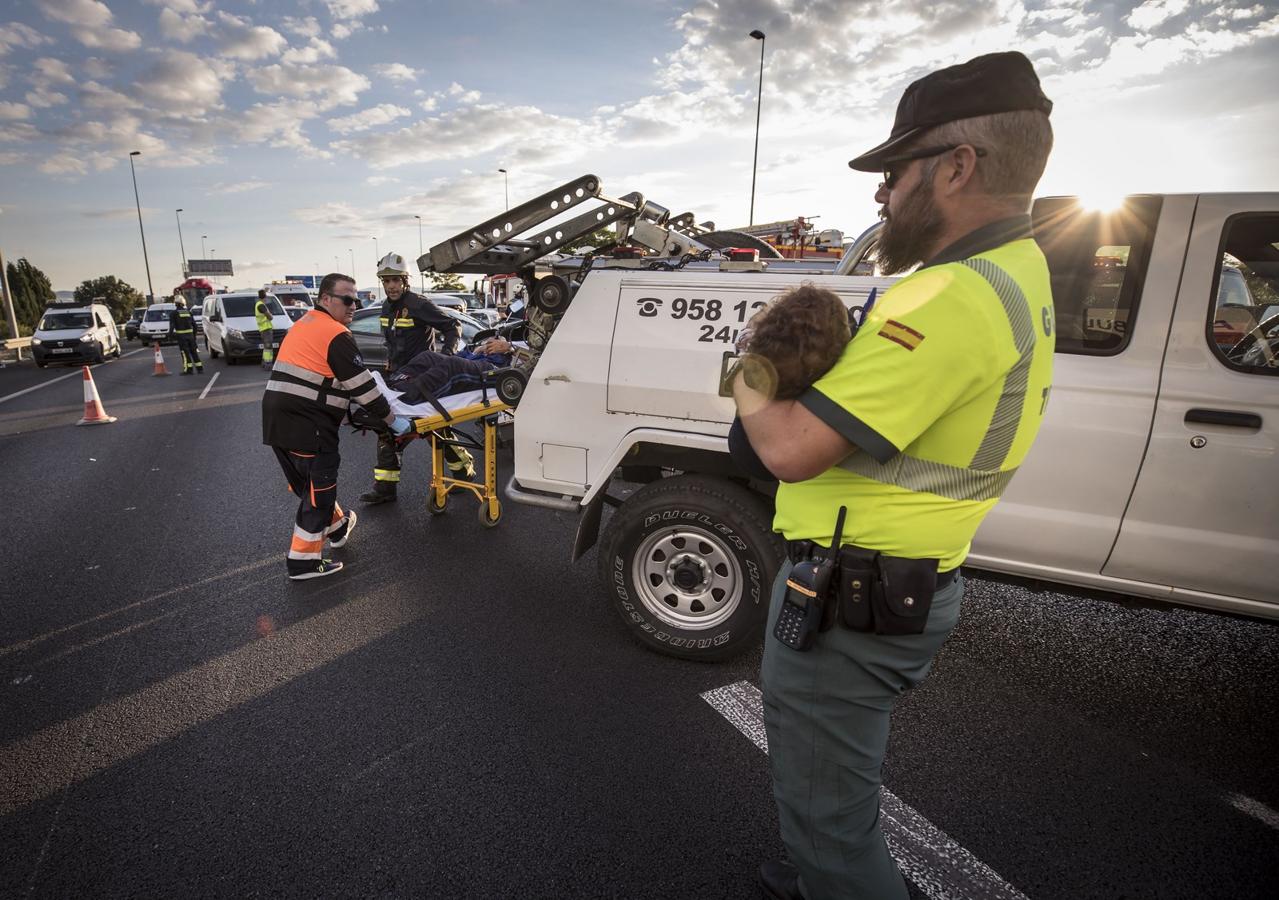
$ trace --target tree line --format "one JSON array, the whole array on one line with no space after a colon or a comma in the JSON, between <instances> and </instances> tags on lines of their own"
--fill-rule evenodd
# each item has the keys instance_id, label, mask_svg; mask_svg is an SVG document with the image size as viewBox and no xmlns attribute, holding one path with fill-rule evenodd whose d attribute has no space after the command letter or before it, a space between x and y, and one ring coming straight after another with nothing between
<instances>
[{"instance_id":1,"label":"tree line","mask_svg":"<svg viewBox=\"0 0 1279 900\"><path fill-rule=\"evenodd\" d=\"M44 311L55 297L49 278L26 258L21 258L5 266L20 337L32 334ZM74 291L74 300L78 303L87 303L102 297L117 324L121 324L128 319L133 308L145 303L144 294L112 274L83 281ZM7 314L0 315L0 338L13 337L8 332Z\"/></svg>"}]
</instances>

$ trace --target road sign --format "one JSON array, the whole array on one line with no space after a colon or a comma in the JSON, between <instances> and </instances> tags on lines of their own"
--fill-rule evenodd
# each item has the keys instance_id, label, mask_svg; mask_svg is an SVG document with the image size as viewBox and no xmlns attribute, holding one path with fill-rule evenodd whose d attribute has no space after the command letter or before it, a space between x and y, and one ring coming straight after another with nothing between
<instances>
[{"instance_id":1,"label":"road sign","mask_svg":"<svg viewBox=\"0 0 1279 900\"><path fill-rule=\"evenodd\" d=\"M232 259L193 259L187 261L187 277L206 276L234 276Z\"/></svg>"}]
</instances>

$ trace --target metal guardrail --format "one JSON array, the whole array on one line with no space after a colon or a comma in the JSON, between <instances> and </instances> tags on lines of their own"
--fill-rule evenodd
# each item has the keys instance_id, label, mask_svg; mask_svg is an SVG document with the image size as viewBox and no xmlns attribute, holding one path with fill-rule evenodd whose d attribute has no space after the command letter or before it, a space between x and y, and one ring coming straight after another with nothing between
<instances>
[{"instance_id":1,"label":"metal guardrail","mask_svg":"<svg viewBox=\"0 0 1279 900\"><path fill-rule=\"evenodd\" d=\"M13 338L0 341L0 348L6 352L11 350L15 352L17 362L22 362L22 350L31 348L32 337L27 337Z\"/></svg>"}]
</instances>

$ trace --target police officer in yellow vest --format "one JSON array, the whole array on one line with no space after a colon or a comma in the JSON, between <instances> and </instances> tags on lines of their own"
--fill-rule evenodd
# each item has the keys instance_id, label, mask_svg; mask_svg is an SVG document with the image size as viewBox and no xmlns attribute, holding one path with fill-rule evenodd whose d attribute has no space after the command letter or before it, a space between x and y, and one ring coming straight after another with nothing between
<instances>
[{"instance_id":1,"label":"police officer in yellow vest","mask_svg":"<svg viewBox=\"0 0 1279 900\"><path fill-rule=\"evenodd\" d=\"M273 322L271 313L266 300L267 292L260 288L254 309L255 317L262 343L262 368L269 370L273 367L274 354L272 346L273 340Z\"/></svg>"},{"instance_id":2,"label":"police officer in yellow vest","mask_svg":"<svg viewBox=\"0 0 1279 900\"><path fill-rule=\"evenodd\" d=\"M178 295L175 299L175 308L171 314L171 327L182 356L183 366L181 375L190 375L196 372L203 373L203 364L199 357L195 336L194 318L186 307L186 300Z\"/></svg>"},{"instance_id":3,"label":"police officer in yellow vest","mask_svg":"<svg viewBox=\"0 0 1279 900\"><path fill-rule=\"evenodd\" d=\"M779 480L774 527L788 540L789 556L773 589L761 676L775 800L790 862L767 862L759 875L769 897L904 899L909 895L880 828L878 801L891 711L898 696L921 681L958 619L964 584L958 573L975 532L1027 455L1041 422L1051 385L1054 317L1047 264L1031 233L1028 206L1052 145L1050 105L1026 56L1010 52L986 55L927 75L906 88L889 140L849 162L852 169L884 173L875 198L884 220L877 261L888 274L923 265L883 294L834 367L795 401L770 400L736 379L735 396L751 448ZM839 543L829 587L823 588L819 562ZM847 510L840 535L835 534L840 508Z\"/></svg>"}]
</instances>

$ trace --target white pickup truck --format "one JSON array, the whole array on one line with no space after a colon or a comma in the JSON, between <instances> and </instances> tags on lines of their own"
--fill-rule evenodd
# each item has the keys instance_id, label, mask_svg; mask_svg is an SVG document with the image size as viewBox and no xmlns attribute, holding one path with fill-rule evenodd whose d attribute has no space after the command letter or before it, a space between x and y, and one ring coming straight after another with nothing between
<instances>
[{"instance_id":1,"label":"white pickup truck","mask_svg":"<svg viewBox=\"0 0 1279 900\"><path fill-rule=\"evenodd\" d=\"M1135 195L1113 212L1086 211L1074 198L1044 198L1033 205L1034 229L1051 268L1057 333L1054 385L1042 430L1030 456L978 533L966 570L1057 589L1279 619L1279 194ZM859 305L893 279L829 274L710 270L687 266L657 272L596 259L575 292L553 298L562 315L530 378L516 415L514 471L509 498L580 513L574 560L596 543L605 504L616 506L598 553L602 587L638 638L662 653L697 659L726 658L757 642L783 545L771 529L771 487L740 474L727 454L726 437L735 410L721 383L737 331L756 309L794 283L812 281ZM644 484L620 502L609 491L620 480Z\"/></svg>"}]
</instances>

